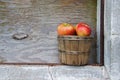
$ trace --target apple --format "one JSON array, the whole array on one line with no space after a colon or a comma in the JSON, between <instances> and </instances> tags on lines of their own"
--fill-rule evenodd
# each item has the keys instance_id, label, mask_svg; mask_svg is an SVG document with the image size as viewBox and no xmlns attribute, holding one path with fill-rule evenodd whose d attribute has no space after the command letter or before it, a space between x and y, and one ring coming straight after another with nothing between
<instances>
[{"instance_id":1,"label":"apple","mask_svg":"<svg viewBox=\"0 0 120 80\"><path fill-rule=\"evenodd\" d=\"M90 36L91 34L91 29L89 25L85 23L81 22L77 24L76 27L76 32L78 36L82 36L82 37L86 36Z\"/></svg>"},{"instance_id":2,"label":"apple","mask_svg":"<svg viewBox=\"0 0 120 80\"><path fill-rule=\"evenodd\" d=\"M75 35L76 34L76 30L75 30L74 26L68 23L60 23L62 24L58 25L57 31L58 35Z\"/></svg>"}]
</instances>

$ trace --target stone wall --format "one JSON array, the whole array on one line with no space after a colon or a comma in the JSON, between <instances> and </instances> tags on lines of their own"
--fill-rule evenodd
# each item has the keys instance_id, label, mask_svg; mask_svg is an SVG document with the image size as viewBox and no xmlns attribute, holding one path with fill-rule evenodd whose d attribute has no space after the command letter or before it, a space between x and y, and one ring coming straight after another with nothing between
<instances>
[{"instance_id":1,"label":"stone wall","mask_svg":"<svg viewBox=\"0 0 120 80\"><path fill-rule=\"evenodd\" d=\"M119 63L120 59L120 30L119 32L120 28L120 7L119 3L120 5L120 0L105 0L105 24L104 29L105 29L104 33L105 45L104 44L105 48L105 66L108 71L109 74L111 78L111 80L120 80L120 61Z\"/></svg>"}]
</instances>

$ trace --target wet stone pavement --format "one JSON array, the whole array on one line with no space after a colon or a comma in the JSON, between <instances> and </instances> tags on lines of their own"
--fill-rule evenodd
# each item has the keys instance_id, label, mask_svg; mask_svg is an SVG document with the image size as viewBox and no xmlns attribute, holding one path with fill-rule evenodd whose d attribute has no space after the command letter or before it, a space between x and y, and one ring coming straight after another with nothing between
<instances>
[{"instance_id":1,"label":"wet stone pavement","mask_svg":"<svg viewBox=\"0 0 120 80\"><path fill-rule=\"evenodd\" d=\"M89 23L93 30L94 28L95 30L96 15L95 17L96 11L96 5L91 5L96 1L94 0L83 0L85 1L79 0L32 0L0 0L0 62L5 63L59 63L59 57L57 47L57 34L56 30L59 23L66 22L70 23L75 24L81 21L83 21ZM93 46L92 59L93 63L96 58L94 53L95 53L96 48L94 47ZM89 14L88 12L89 10Z\"/></svg>"}]
</instances>

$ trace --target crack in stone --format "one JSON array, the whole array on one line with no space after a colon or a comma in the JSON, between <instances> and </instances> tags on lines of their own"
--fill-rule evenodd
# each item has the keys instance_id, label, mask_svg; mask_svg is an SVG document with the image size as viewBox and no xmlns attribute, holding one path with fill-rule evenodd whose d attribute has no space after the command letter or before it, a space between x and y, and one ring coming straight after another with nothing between
<instances>
[{"instance_id":1,"label":"crack in stone","mask_svg":"<svg viewBox=\"0 0 120 80\"><path fill-rule=\"evenodd\" d=\"M48 67L48 71L52 80L54 80L52 74L50 70L50 67Z\"/></svg>"}]
</instances>

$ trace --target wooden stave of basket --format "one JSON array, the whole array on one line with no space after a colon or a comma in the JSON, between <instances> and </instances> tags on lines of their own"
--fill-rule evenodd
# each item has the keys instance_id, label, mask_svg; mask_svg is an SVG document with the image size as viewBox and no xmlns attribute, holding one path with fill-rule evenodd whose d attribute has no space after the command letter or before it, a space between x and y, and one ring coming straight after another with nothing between
<instances>
[{"instance_id":1,"label":"wooden stave of basket","mask_svg":"<svg viewBox=\"0 0 120 80\"><path fill-rule=\"evenodd\" d=\"M91 44L93 37L87 37L73 36L58 36L58 48L60 61L62 64L73 65L84 65L88 64L88 60L91 48Z\"/></svg>"}]
</instances>

